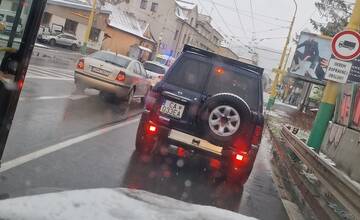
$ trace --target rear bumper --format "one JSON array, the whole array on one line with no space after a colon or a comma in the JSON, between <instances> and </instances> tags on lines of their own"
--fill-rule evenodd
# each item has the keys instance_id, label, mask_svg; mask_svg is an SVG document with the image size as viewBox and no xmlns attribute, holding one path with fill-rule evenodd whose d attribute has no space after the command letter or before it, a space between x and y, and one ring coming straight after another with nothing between
<instances>
[{"instance_id":1,"label":"rear bumper","mask_svg":"<svg viewBox=\"0 0 360 220\"><path fill-rule=\"evenodd\" d=\"M102 91L114 94L119 97L125 97L129 94L131 87L132 86L117 83L103 79L93 76L88 75L77 71L76 70L74 75L75 79L75 83L83 86L87 88L93 88Z\"/></svg>"},{"instance_id":2,"label":"rear bumper","mask_svg":"<svg viewBox=\"0 0 360 220\"><path fill-rule=\"evenodd\" d=\"M187 160L190 161L200 160L209 164L215 162L220 164L220 166L216 168L229 171L229 168L237 173L246 173L252 169L256 156L258 150L258 146L252 146L250 151L246 152L237 152L236 149L230 148L225 148L215 145L204 140L186 133L172 129L166 126L162 126L155 123L149 118L150 113L145 111L142 115L139 126L144 126L144 129L149 124L156 126L158 129L157 135L146 137L146 142L154 146L154 151L158 152L163 155L173 155L182 157ZM235 159L238 154L244 155L244 161L238 161ZM199 139L202 143L199 145L196 143Z\"/></svg>"}]
</instances>

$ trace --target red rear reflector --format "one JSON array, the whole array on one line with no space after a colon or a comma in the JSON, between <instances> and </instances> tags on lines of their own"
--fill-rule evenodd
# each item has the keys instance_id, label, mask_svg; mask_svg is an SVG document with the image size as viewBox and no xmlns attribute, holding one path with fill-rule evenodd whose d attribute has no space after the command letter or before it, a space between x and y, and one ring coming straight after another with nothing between
<instances>
[{"instance_id":1,"label":"red rear reflector","mask_svg":"<svg viewBox=\"0 0 360 220\"><path fill-rule=\"evenodd\" d=\"M77 69L79 69L83 70L84 68L84 59L80 59L77 64Z\"/></svg>"},{"instance_id":2,"label":"red rear reflector","mask_svg":"<svg viewBox=\"0 0 360 220\"><path fill-rule=\"evenodd\" d=\"M219 169L221 165L221 162L219 160L215 159L211 159L210 162L210 164L209 164L211 168L215 169Z\"/></svg>"},{"instance_id":3,"label":"red rear reflector","mask_svg":"<svg viewBox=\"0 0 360 220\"><path fill-rule=\"evenodd\" d=\"M186 156L185 155L185 149L181 147L178 147L177 152L177 156L182 157Z\"/></svg>"},{"instance_id":4,"label":"red rear reflector","mask_svg":"<svg viewBox=\"0 0 360 220\"><path fill-rule=\"evenodd\" d=\"M244 156L239 154L236 155L236 160L242 161L244 158Z\"/></svg>"},{"instance_id":5,"label":"red rear reflector","mask_svg":"<svg viewBox=\"0 0 360 220\"><path fill-rule=\"evenodd\" d=\"M120 71L117 76L116 79L118 81L125 81L126 76L125 78L125 73L126 72Z\"/></svg>"}]
</instances>

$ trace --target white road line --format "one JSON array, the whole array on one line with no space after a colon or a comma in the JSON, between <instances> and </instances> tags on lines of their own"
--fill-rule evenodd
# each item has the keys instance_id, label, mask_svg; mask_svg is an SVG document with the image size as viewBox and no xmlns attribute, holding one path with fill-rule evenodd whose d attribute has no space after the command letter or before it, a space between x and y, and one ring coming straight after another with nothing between
<instances>
[{"instance_id":1,"label":"white road line","mask_svg":"<svg viewBox=\"0 0 360 220\"><path fill-rule=\"evenodd\" d=\"M19 101L25 101L29 100L33 101L38 100L45 100L62 99L66 99L77 100L90 97L87 95L64 95L62 96L47 96L31 97L20 97Z\"/></svg>"},{"instance_id":2,"label":"white road line","mask_svg":"<svg viewBox=\"0 0 360 220\"><path fill-rule=\"evenodd\" d=\"M31 79L40 79L55 80L70 81L74 81L74 79L68 78L51 77L49 77L43 76L45 77L38 76L30 75L28 76L26 76L26 78Z\"/></svg>"},{"instance_id":3,"label":"white road line","mask_svg":"<svg viewBox=\"0 0 360 220\"><path fill-rule=\"evenodd\" d=\"M57 72L65 72L72 73L75 71L71 69L65 69L52 67L42 66L30 65L28 69L43 70L49 70Z\"/></svg>"},{"instance_id":4,"label":"white road line","mask_svg":"<svg viewBox=\"0 0 360 220\"><path fill-rule=\"evenodd\" d=\"M60 150L64 149L73 145L95 137L101 135L105 134L116 129L138 122L141 119L137 118L136 118L119 124L104 128L73 138L67 140L47 147L45 148L17 158L9 161L2 164L0 168L0 173L1 173L24 164L31 161L35 160L39 158Z\"/></svg>"},{"instance_id":5,"label":"white road line","mask_svg":"<svg viewBox=\"0 0 360 220\"><path fill-rule=\"evenodd\" d=\"M74 72L72 71L70 71L58 69L36 68L31 67L31 68L28 69L29 73L32 72L36 72L47 73L45 74L49 73L57 75L65 76L70 77L72 77Z\"/></svg>"},{"instance_id":6,"label":"white road line","mask_svg":"<svg viewBox=\"0 0 360 220\"><path fill-rule=\"evenodd\" d=\"M38 70L31 70L28 72L30 75L35 74L41 74L52 77L67 78L73 78L73 76L71 75L67 75L55 72L50 71Z\"/></svg>"}]
</instances>

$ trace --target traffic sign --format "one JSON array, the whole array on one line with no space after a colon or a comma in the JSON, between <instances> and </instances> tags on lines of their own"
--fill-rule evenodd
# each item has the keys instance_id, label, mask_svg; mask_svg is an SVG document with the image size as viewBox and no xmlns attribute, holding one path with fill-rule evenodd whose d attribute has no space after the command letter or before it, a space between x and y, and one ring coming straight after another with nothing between
<instances>
[{"instance_id":1,"label":"traffic sign","mask_svg":"<svg viewBox=\"0 0 360 220\"><path fill-rule=\"evenodd\" d=\"M347 30L337 33L334 37L331 45L333 54L337 59L345 61L350 61L354 59L360 55L360 34L354 31Z\"/></svg>"},{"instance_id":2,"label":"traffic sign","mask_svg":"<svg viewBox=\"0 0 360 220\"><path fill-rule=\"evenodd\" d=\"M325 79L333 81L340 83L346 83L352 67L352 62L346 62L334 58L330 59L329 65L326 72L325 77Z\"/></svg>"}]
</instances>

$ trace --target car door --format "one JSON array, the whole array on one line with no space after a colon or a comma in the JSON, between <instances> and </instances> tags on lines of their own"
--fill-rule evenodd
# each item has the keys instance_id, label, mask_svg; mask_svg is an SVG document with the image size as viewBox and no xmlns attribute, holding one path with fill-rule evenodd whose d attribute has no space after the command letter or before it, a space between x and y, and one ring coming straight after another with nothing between
<instances>
[{"instance_id":1,"label":"car door","mask_svg":"<svg viewBox=\"0 0 360 220\"><path fill-rule=\"evenodd\" d=\"M140 96L141 96L145 93L144 90L145 90L144 85L144 81L145 77L142 74L141 70L140 63L136 61L134 61L134 65L133 67L135 79L136 89L135 95Z\"/></svg>"},{"instance_id":2,"label":"car door","mask_svg":"<svg viewBox=\"0 0 360 220\"><path fill-rule=\"evenodd\" d=\"M56 39L57 44L64 45L66 45L66 41L65 43L66 38L64 36L66 35L61 34L57 36Z\"/></svg>"},{"instance_id":3,"label":"car door","mask_svg":"<svg viewBox=\"0 0 360 220\"><path fill-rule=\"evenodd\" d=\"M151 80L149 79L149 75L147 71L145 69L142 63L140 63L141 73L144 78L143 78L144 94L142 95L146 95L146 94L150 88L151 86Z\"/></svg>"}]
</instances>

